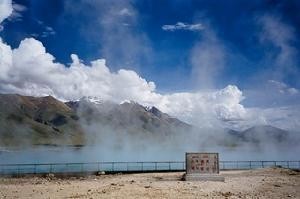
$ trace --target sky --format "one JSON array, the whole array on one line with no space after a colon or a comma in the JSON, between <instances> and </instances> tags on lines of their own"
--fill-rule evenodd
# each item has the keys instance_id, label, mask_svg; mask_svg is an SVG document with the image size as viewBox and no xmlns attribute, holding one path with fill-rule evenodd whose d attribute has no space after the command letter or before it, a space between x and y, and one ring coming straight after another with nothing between
<instances>
[{"instance_id":1,"label":"sky","mask_svg":"<svg viewBox=\"0 0 300 199\"><path fill-rule=\"evenodd\" d=\"M205 127L217 126L241 129L255 125L271 125L286 129L298 130L300 126L300 65L299 53L300 17L298 13L300 9L300 2L296 0L283 1L275 0L256 0L250 1L242 0L214 1L194 0L165 0L161 1L141 0L16 0L0 0L0 93L14 93L37 96L52 95L62 100L77 100L84 96L94 96L119 103L125 100L132 100L147 106L156 106L167 113L192 124Z\"/></svg>"}]
</instances>

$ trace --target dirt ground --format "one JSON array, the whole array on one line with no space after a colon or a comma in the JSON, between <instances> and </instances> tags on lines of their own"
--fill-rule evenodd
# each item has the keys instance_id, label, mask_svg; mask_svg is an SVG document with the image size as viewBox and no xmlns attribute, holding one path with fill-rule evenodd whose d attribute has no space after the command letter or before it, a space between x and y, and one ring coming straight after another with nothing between
<instances>
[{"instance_id":1,"label":"dirt ground","mask_svg":"<svg viewBox=\"0 0 300 199\"><path fill-rule=\"evenodd\" d=\"M110 175L90 176L77 178L71 177L63 179L51 176L45 177L4 178L0 178L0 198L35 198L39 199L48 198L138 198L270 198L300 198L300 172L278 168L269 168L267 169L260 169L248 171L225 171L220 173L225 177L225 182L193 182L181 181L182 173L154 173L132 174L118 174Z\"/></svg>"}]
</instances>

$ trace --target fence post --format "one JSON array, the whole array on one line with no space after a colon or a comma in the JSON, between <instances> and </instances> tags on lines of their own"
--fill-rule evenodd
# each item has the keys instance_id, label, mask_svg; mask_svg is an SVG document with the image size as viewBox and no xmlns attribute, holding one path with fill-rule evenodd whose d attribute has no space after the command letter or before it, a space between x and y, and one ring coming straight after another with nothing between
<instances>
[{"instance_id":1,"label":"fence post","mask_svg":"<svg viewBox=\"0 0 300 199\"><path fill-rule=\"evenodd\" d=\"M17 175L19 178L20 173L20 169L18 164L17 171Z\"/></svg>"},{"instance_id":2,"label":"fence post","mask_svg":"<svg viewBox=\"0 0 300 199\"><path fill-rule=\"evenodd\" d=\"M69 164L68 163L64 164L66 165L66 170L63 172L68 172L69 168Z\"/></svg>"},{"instance_id":3,"label":"fence post","mask_svg":"<svg viewBox=\"0 0 300 199\"><path fill-rule=\"evenodd\" d=\"M82 163L81 166L81 172L82 174L84 170L83 169L84 163Z\"/></svg>"}]
</instances>

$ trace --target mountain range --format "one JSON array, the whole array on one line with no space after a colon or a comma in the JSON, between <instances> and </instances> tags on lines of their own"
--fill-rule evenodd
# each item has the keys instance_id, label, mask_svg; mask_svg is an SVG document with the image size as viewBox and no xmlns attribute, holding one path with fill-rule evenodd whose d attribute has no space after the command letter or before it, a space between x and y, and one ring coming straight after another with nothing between
<instances>
[{"instance_id":1,"label":"mountain range","mask_svg":"<svg viewBox=\"0 0 300 199\"><path fill-rule=\"evenodd\" d=\"M159 137L159 139L167 139L171 136L178 133L187 136L192 132L197 131L201 133L201 129L195 127L167 114L162 112L155 107L146 107L132 101L130 101L119 104L107 101L103 101L97 98L89 97L85 97L77 101L62 102L51 96L41 97L24 96L16 94L0 94L0 147L11 146L54 145L74 146L75 145L97 144L97 139L93 139L101 134L113 132L118 132L118 136L131 135L135 136L146 135L149 137ZM272 126L256 126L243 131L236 131L229 129L225 130L224 140L219 141L219 144L223 142L232 145L245 142L258 143L263 139L269 139L278 143L283 142L287 139L289 132Z\"/></svg>"}]
</instances>

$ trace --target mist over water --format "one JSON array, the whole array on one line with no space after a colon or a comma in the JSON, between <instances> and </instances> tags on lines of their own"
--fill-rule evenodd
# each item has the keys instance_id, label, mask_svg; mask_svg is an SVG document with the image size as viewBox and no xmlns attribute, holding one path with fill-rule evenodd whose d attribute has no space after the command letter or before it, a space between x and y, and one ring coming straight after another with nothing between
<instances>
[{"instance_id":1,"label":"mist over water","mask_svg":"<svg viewBox=\"0 0 300 199\"><path fill-rule=\"evenodd\" d=\"M221 160L225 161L246 160L263 160L276 161L285 160L299 160L300 145L299 147L296 142L277 144L273 143L266 140L258 144L248 143L242 143L236 146L227 146L221 145L218 141L222 136L221 132L218 132L217 138L210 135L198 133L198 135L187 132L171 136L161 136L141 135L137 136L126 133L120 134L120 132L116 133L110 132L99 137L94 137L94 142L89 145L81 147L40 146L29 147L22 149L18 149L2 148L0 154L0 164L15 163L73 163L96 162L125 162L148 161L185 161L185 152L218 152Z\"/></svg>"},{"instance_id":2,"label":"mist over water","mask_svg":"<svg viewBox=\"0 0 300 199\"><path fill-rule=\"evenodd\" d=\"M256 68L252 82L258 82L259 86L251 92L250 102L256 109L250 109L241 103L244 98L242 91L235 85L229 85L223 89L219 90L217 85L228 85L218 80L235 78L243 75L238 73L231 77L225 77L223 73L228 63L232 64L230 57L236 57L239 64L253 60L232 52L226 41L218 33L219 28L215 27L203 18L200 22L204 24L201 30L201 37L193 42L192 49L179 49L190 52L186 61L192 66L191 77L183 77L179 69L178 80L192 78L195 85L196 92L178 92L174 91L164 95L158 91L154 82L145 79L133 70L121 69L115 72L107 65L104 59L97 59L88 64L84 64L76 53L71 55L72 61L69 65L57 62L55 57L47 51L47 45L34 38L24 38L16 48L0 38L0 91L6 93L14 93L36 96L51 95L63 100L73 100L85 96L93 95L117 102L132 99L144 105L155 105L164 112L182 118L189 119L200 126L205 126L204 122L220 127L220 121L249 121L250 125L263 124L287 126L296 130L299 126L298 106L287 108L281 106L298 104L299 95L298 84L289 85L283 81L294 75L298 80L299 72L295 67L298 62L297 49L291 44L299 38L293 32L293 28L280 17L268 13L262 16L255 16L254 25L261 28L252 28L259 31L251 34L258 36L256 44L268 44L258 51L267 52L257 56L263 58L256 64L265 68L264 63L275 68L270 68L265 72ZM125 119L133 123L133 126L110 126L98 120L97 113L92 116L87 112L92 119L88 121L82 120L81 125L85 134L86 144L82 147L50 146L20 146L16 148L0 148L0 163L43 163L113 161L184 161L185 152L219 152L221 160L299 160L299 133L294 134L281 142L270 137L257 135L258 142L246 142L235 139L226 134L223 129L199 129L186 131L174 128L168 134L165 128L159 132L152 129L142 132L143 122L130 116L130 112L123 112L126 117L115 122L118 123ZM142 36L126 26L116 26L124 17L135 25L131 28L139 27L137 19L140 13L134 6L126 1L120 5L130 9L126 13L114 14L114 5L121 11L125 9L113 3L103 4L92 0L89 6L96 8L95 13L88 13L94 18L84 21L85 33L92 27L103 33L102 37L91 34L84 34L88 38L97 42L101 38L104 44L101 48L108 60L116 60L118 65L132 63L126 61L130 58L138 59L133 61L138 63L140 59L146 58L141 54L151 55L151 41L141 30ZM6 6L1 8L0 23L12 14L13 10L12 1L4 1ZM19 125L15 130L24 140L31 135L27 127ZM105 23L101 20L94 20L96 15L101 18L114 23ZM73 4L66 7L66 13L73 11ZM276 102L271 108L258 108L272 103ZM198 88L217 90L212 92L198 90ZM145 57L151 61L161 56ZM109 113L110 110L101 109L100 113ZM118 115L113 115L112 120L116 120ZM68 14L81 16L77 12ZM269 44L273 44L275 48L270 48ZM0 31L5 27L0 24ZM264 85L266 81L268 86L264 89ZM153 78L158 75L156 70ZM119 31L114 31L115 26ZM281 102L277 107L277 101ZM109 105L103 108L109 109Z\"/></svg>"},{"instance_id":3,"label":"mist over water","mask_svg":"<svg viewBox=\"0 0 300 199\"><path fill-rule=\"evenodd\" d=\"M29 163L77 163L100 162L126 162L149 161L185 161L185 152L218 152L221 161L229 161L266 160L264 161L299 160L300 145L298 145L300 138L297 132L285 134L285 131L273 127L261 128L257 131L251 132L251 139L247 141L239 139L239 136L229 134L226 129L218 128L199 128L195 126L186 126L180 128L172 125L167 126L163 126L165 121L162 116L156 121L160 123L150 123L159 125L157 129L145 122L145 118L150 121L151 116L147 116L148 112L141 106L137 104L115 105L116 104L105 103L98 105L82 103L77 109L80 125L84 133L85 143L82 147L67 146L25 145L21 145L17 148L0 148L0 164L10 164L19 163L24 164ZM265 131L273 131L278 130L279 134L270 134Z\"/></svg>"},{"instance_id":4,"label":"mist over water","mask_svg":"<svg viewBox=\"0 0 300 199\"><path fill-rule=\"evenodd\" d=\"M188 150L174 150L166 148L154 148L148 147L148 149L137 151L139 150L128 149L116 151L112 151L108 148L104 148L97 146L92 146L90 147L76 148L68 147L70 148L60 147L40 147L21 150L13 150L2 152L0 154L0 164L10 164L53 163L74 163L97 162L125 162L148 161L185 161L185 152L218 152L220 156L220 160L226 160L233 161L238 160L242 161L247 160L265 160L269 161L282 160L299 160L298 152L290 152L290 148L270 148L270 150L261 151L259 150L243 148L233 150L222 148L208 148L205 150L199 150L187 147ZM299 152L299 147L297 149Z\"/></svg>"}]
</instances>

